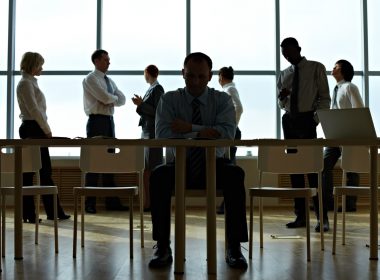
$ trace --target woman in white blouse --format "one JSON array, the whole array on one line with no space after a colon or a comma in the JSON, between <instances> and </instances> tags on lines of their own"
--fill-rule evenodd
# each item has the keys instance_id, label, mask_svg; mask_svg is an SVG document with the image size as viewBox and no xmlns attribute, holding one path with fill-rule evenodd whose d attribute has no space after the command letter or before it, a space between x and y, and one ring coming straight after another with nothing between
<instances>
[{"instance_id":1,"label":"woman in white blouse","mask_svg":"<svg viewBox=\"0 0 380 280\"><path fill-rule=\"evenodd\" d=\"M26 52L22 58L20 66L22 77L17 86L17 98L20 109L20 116L22 123L19 129L19 134L21 139L30 138L42 139L52 137L52 133L49 125L47 121L45 96L39 88L36 77L40 75L44 61L43 57L38 53L32 52ZM49 151L47 147L40 147L41 155L42 167L40 171L40 177L41 185L54 185L51 175L52 173ZM23 218L24 222L35 223L35 208L33 196L23 196ZM51 220L54 218L53 203L53 195L43 195L42 198L47 218ZM33 184L33 173L23 173L23 184L26 186ZM70 215L65 214L58 200L58 218L62 220L70 218Z\"/></svg>"},{"instance_id":2,"label":"woman in white blouse","mask_svg":"<svg viewBox=\"0 0 380 280\"><path fill-rule=\"evenodd\" d=\"M233 104L235 109L236 115L236 126L235 139L240 141L241 137L241 132L238 126L241 116L243 112L243 108L242 104L240 100L239 94L234 82L233 83L234 75L234 69L230 66L228 67L222 67L219 71L219 83L222 87L225 92L231 96ZM236 164L236 155L237 147L233 146L230 149L230 158L232 163ZM224 202L222 202L217 211L218 214L224 214Z\"/></svg>"}]
</instances>

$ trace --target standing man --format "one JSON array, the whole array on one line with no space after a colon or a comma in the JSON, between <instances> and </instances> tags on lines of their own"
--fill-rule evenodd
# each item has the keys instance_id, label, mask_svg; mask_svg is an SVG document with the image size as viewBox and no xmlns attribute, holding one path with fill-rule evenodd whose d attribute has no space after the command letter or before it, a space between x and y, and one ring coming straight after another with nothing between
<instances>
[{"instance_id":1,"label":"standing man","mask_svg":"<svg viewBox=\"0 0 380 280\"><path fill-rule=\"evenodd\" d=\"M282 117L282 126L285 139L313 139L317 137L316 127L318 124L315 113L317 109L330 108L330 98L326 70L323 64L315 61L310 61L301 55L301 48L295 38L290 37L283 40L281 44L281 50L284 58L292 64L280 73L277 84L278 94L278 104L280 108L286 110ZM306 223L305 216L305 202L303 198L295 198L294 204L296 217L295 221L285 224L289 228L305 227ZM291 183L294 188L301 188L305 186L304 178L304 174L293 174L291 177ZM318 174L308 174L309 186L316 188L318 185ZM319 215L318 198L314 196L314 207L317 216L318 222L315 229L319 230L320 226L319 221ZM324 226L328 227L327 210L324 209Z\"/></svg>"},{"instance_id":2,"label":"standing man","mask_svg":"<svg viewBox=\"0 0 380 280\"><path fill-rule=\"evenodd\" d=\"M357 86L351 82L354 75L354 69L351 63L346 60L337 60L331 74L335 79L337 83L334 90L331 109L363 108L364 104ZM323 197L323 202L329 210L334 208L333 193L333 180L332 171L341 154L341 147L327 147L324 151L323 189L324 199ZM359 186L359 173L347 172L347 185L352 186ZM356 211L356 204L357 196L346 196L346 211Z\"/></svg>"},{"instance_id":3,"label":"standing man","mask_svg":"<svg viewBox=\"0 0 380 280\"><path fill-rule=\"evenodd\" d=\"M236 118L232 99L227 93L217 91L207 86L212 77L212 60L204 53L197 52L190 54L185 58L182 73L187 87L168 92L161 97L156 114L156 138L169 138L173 137L198 138L233 139L235 134L236 126ZM241 252L240 243L248 241L246 217L246 206L244 180L244 171L239 167L232 164L230 160L223 157L225 152L225 148L217 148L216 155L216 187L223 190L226 210L226 233L228 246L226 256L226 262L230 267L243 269L247 269L247 262ZM170 246L170 234L171 196L175 181L175 165L173 161L157 167L153 171L150 179L151 209L153 228L153 239L157 242L153 256L149 264L151 268L166 267L172 263L172 252ZM186 159L186 187L190 189L198 188L206 185L205 158L204 148L195 147L188 149ZM167 153L173 153L172 148Z\"/></svg>"},{"instance_id":4,"label":"standing man","mask_svg":"<svg viewBox=\"0 0 380 280\"><path fill-rule=\"evenodd\" d=\"M117 87L115 83L106 74L110 64L110 58L107 51L99 49L92 54L91 59L95 66L95 70L89 73L83 81L84 99L84 110L88 118L86 129L87 137L90 138L96 136L115 137L115 132L113 116L115 106L121 106L125 104L125 96ZM108 196L105 201L107 210L128 210L128 208L121 205L119 198L115 197L110 198ZM88 213L96 213L96 197L86 197L85 210ZM94 186L98 185L98 173L88 173L86 176L86 185ZM114 186L113 174L102 174L103 184L107 186Z\"/></svg>"}]
</instances>

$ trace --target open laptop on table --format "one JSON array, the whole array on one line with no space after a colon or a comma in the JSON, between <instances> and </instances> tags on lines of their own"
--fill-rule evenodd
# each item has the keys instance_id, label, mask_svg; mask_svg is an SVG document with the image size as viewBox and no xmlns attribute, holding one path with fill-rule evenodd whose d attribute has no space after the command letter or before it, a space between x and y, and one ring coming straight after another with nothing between
<instances>
[{"instance_id":1,"label":"open laptop on table","mask_svg":"<svg viewBox=\"0 0 380 280\"><path fill-rule=\"evenodd\" d=\"M366 138L377 138L377 136L369 108L351 108L349 109L323 109L317 110L317 114L323 130L326 139L340 139L349 138L353 139Z\"/></svg>"}]
</instances>

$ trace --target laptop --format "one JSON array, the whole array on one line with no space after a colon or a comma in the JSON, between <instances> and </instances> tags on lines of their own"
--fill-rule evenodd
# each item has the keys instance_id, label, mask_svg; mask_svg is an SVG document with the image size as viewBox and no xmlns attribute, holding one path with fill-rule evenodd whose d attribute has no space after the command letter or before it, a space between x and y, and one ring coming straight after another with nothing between
<instances>
[{"instance_id":1,"label":"laptop","mask_svg":"<svg viewBox=\"0 0 380 280\"><path fill-rule=\"evenodd\" d=\"M377 138L377 136L369 108L351 108L349 109L323 109L317 110L317 114L323 130L326 139L344 139L349 138L354 139L367 138Z\"/></svg>"}]
</instances>

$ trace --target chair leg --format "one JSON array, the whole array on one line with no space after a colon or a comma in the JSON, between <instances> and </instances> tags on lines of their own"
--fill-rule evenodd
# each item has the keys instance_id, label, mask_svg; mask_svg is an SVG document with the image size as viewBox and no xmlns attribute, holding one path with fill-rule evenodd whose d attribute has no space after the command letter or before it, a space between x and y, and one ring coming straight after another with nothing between
<instances>
[{"instance_id":1,"label":"chair leg","mask_svg":"<svg viewBox=\"0 0 380 280\"><path fill-rule=\"evenodd\" d=\"M311 252L310 245L310 219L309 202L309 197L305 197L305 208L306 226L307 244L307 260L309 263L311 259L311 255L310 250ZM321 225L321 231L323 231L323 225Z\"/></svg>"},{"instance_id":2,"label":"chair leg","mask_svg":"<svg viewBox=\"0 0 380 280\"><path fill-rule=\"evenodd\" d=\"M53 194L53 198L54 220L54 228L55 246L55 253L58 254L58 225L57 204L57 194Z\"/></svg>"},{"instance_id":3,"label":"chair leg","mask_svg":"<svg viewBox=\"0 0 380 280\"><path fill-rule=\"evenodd\" d=\"M133 197L131 196L129 196L129 207L130 205L129 214L129 220L130 238L130 259L133 259Z\"/></svg>"},{"instance_id":4,"label":"chair leg","mask_svg":"<svg viewBox=\"0 0 380 280\"><path fill-rule=\"evenodd\" d=\"M73 258L76 258L77 244L77 224L78 216L77 218L78 206L78 199L77 194L74 190L74 218L73 235Z\"/></svg>"},{"instance_id":5,"label":"chair leg","mask_svg":"<svg viewBox=\"0 0 380 280\"><path fill-rule=\"evenodd\" d=\"M336 249L336 241L337 223L337 219L338 201L338 195L334 193L334 216L333 233L333 243L332 254L335 255Z\"/></svg>"},{"instance_id":6,"label":"chair leg","mask_svg":"<svg viewBox=\"0 0 380 280\"><path fill-rule=\"evenodd\" d=\"M2 195L2 223L1 221L2 227L1 231L2 233L2 237L1 241L2 245L2 257L5 257L5 253L6 235L6 196L4 195Z\"/></svg>"},{"instance_id":7,"label":"chair leg","mask_svg":"<svg viewBox=\"0 0 380 280\"><path fill-rule=\"evenodd\" d=\"M346 221L345 217L346 209L346 195L342 195L342 245L345 245L345 235Z\"/></svg>"},{"instance_id":8,"label":"chair leg","mask_svg":"<svg viewBox=\"0 0 380 280\"><path fill-rule=\"evenodd\" d=\"M84 211L85 207L85 197L83 196L81 196L81 246L83 249L84 245L84 241L85 237L84 232L84 221L85 223L84 218L85 218L84 215L85 209Z\"/></svg>"},{"instance_id":9,"label":"chair leg","mask_svg":"<svg viewBox=\"0 0 380 280\"><path fill-rule=\"evenodd\" d=\"M249 259L252 259L252 255L253 231L253 196L250 196L250 212L249 227L250 225L249 232Z\"/></svg>"},{"instance_id":10,"label":"chair leg","mask_svg":"<svg viewBox=\"0 0 380 280\"><path fill-rule=\"evenodd\" d=\"M141 173L139 173L139 195L140 201L139 199L140 207L140 234L141 244L141 248L144 248L144 195L143 184L141 181Z\"/></svg>"},{"instance_id":11,"label":"chair leg","mask_svg":"<svg viewBox=\"0 0 380 280\"><path fill-rule=\"evenodd\" d=\"M263 201L261 200L263 200L260 196L259 201L259 207L260 223L260 248L263 248Z\"/></svg>"},{"instance_id":12,"label":"chair leg","mask_svg":"<svg viewBox=\"0 0 380 280\"><path fill-rule=\"evenodd\" d=\"M36 195L35 197L36 201L35 216L35 244L38 244L39 221L40 204L40 195Z\"/></svg>"}]
</instances>

